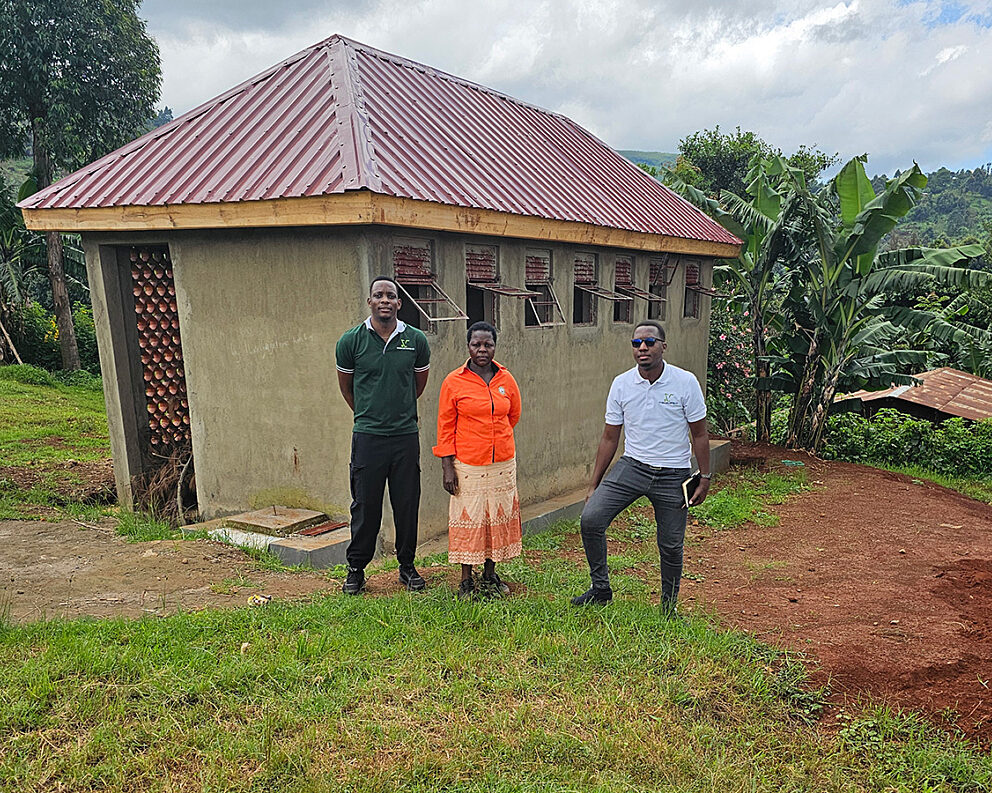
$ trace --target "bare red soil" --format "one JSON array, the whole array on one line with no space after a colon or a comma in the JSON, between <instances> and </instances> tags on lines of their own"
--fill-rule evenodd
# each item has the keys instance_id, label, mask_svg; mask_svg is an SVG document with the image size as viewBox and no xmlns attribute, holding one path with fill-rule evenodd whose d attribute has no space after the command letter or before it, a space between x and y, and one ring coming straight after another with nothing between
<instances>
[{"instance_id":1,"label":"bare red soil","mask_svg":"<svg viewBox=\"0 0 992 793\"><path fill-rule=\"evenodd\" d=\"M736 449L737 460L774 470L784 458L804 461L813 488L773 509L781 518L777 527L750 527L724 532L692 528L706 535L687 549L686 573L703 575L703 582L683 581L683 601L711 606L731 625L747 630L764 641L805 652L818 663L814 678L830 685L835 704L867 693L893 706L924 711L946 726L955 726L988 747L992 737L992 507L939 486L897 474L840 462L825 462L772 447L748 445Z\"/></svg>"}]
</instances>

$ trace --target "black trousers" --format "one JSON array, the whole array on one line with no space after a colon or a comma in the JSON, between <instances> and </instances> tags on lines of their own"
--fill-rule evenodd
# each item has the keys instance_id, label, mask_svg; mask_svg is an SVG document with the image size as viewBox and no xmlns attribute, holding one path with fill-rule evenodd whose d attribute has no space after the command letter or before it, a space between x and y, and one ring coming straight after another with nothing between
<instances>
[{"instance_id":1,"label":"black trousers","mask_svg":"<svg viewBox=\"0 0 992 793\"><path fill-rule=\"evenodd\" d=\"M381 527L383 499L387 481L396 531L396 554L401 565L413 565L417 544L420 491L420 445L418 432L396 436L383 436L354 432L351 451L350 482L352 499L351 510L351 541L347 550L347 560L350 567L364 569L374 556L377 538Z\"/></svg>"}]
</instances>

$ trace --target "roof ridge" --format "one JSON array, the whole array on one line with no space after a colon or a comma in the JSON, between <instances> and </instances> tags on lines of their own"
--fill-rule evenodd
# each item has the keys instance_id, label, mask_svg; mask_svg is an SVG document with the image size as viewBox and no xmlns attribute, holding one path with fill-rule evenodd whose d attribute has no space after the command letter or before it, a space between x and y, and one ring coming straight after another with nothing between
<instances>
[{"instance_id":1,"label":"roof ridge","mask_svg":"<svg viewBox=\"0 0 992 793\"><path fill-rule=\"evenodd\" d=\"M337 49L328 44L328 55L332 80L341 81L336 85L342 93L342 99L336 104L347 108L348 126L351 136L354 156L349 159L356 172L356 183L352 189L367 188L377 192L382 190L382 183L373 141L371 120L365 104L364 89L360 75L360 68L350 40L342 36L333 36L340 45Z\"/></svg>"},{"instance_id":2,"label":"roof ridge","mask_svg":"<svg viewBox=\"0 0 992 793\"><path fill-rule=\"evenodd\" d=\"M560 113L522 100L489 87L441 70L423 63L379 49L342 35L338 35L332 38L338 38L354 49L361 51L373 57L391 61L397 65L423 71L441 79L506 100L516 105L534 110L566 120L570 123L577 126L572 120Z\"/></svg>"}]
</instances>

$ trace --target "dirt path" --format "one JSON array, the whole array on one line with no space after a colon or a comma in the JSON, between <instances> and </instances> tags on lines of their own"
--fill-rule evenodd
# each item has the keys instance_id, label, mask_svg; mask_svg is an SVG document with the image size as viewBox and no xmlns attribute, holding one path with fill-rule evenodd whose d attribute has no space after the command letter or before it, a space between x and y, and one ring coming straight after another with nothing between
<instances>
[{"instance_id":1,"label":"dirt path","mask_svg":"<svg viewBox=\"0 0 992 793\"><path fill-rule=\"evenodd\" d=\"M18 622L57 617L94 616L135 616L171 613L179 609L244 606L254 593L287 599L339 588L340 584L317 572L272 573L261 569L241 551L218 543L203 541L164 541L129 543L115 534L110 523L88 528L72 522L0 521L0 609L9 609L10 617Z\"/></svg>"},{"instance_id":2,"label":"dirt path","mask_svg":"<svg viewBox=\"0 0 992 793\"><path fill-rule=\"evenodd\" d=\"M816 678L829 683L837 701L868 692L894 706L923 710L948 726L955 725L988 747L992 738L992 508L935 485L899 475L844 463L818 461L771 448L750 447L749 456L762 467L775 468L783 457L804 460L815 488L774 509L781 519L777 527L713 532L687 550L686 572L704 576L702 582L684 581L683 600L712 606L730 624L751 631L757 638L808 653L821 662Z\"/></svg>"}]
</instances>

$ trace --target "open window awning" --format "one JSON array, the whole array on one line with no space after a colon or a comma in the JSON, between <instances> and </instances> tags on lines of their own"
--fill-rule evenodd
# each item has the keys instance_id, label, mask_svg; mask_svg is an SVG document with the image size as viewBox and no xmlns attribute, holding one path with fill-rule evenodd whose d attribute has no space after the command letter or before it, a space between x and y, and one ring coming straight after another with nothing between
<instances>
[{"instance_id":1,"label":"open window awning","mask_svg":"<svg viewBox=\"0 0 992 793\"><path fill-rule=\"evenodd\" d=\"M540 293L522 288L494 282L488 282L470 281L469 284L474 287L495 293L504 296L522 299L527 299L535 297L541 297Z\"/></svg>"},{"instance_id":2,"label":"open window awning","mask_svg":"<svg viewBox=\"0 0 992 793\"><path fill-rule=\"evenodd\" d=\"M634 286L623 286L618 287L618 291L653 303L662 303L666 302L666 298L659 295L652 294Z\"/></svg>"},{"instance_id":3,"label":"open window awning","mask_svg":"<svg viewBox=\"0 0 992 793\"><path fill-rule=\"evenodd\" d=\"M631 296L608 290L596 285L576 283L576 288L585 291L603 299L615 302L626 301L634 300Z\"/></svg>"},{"instance_id":4,"label":"open window awning","mask_svg":"<svg viewBox=\"0 0 992 793\"><path fill-rule=\"evenodd\" d=\"M430 322L461 320L469 319L468 315L444 292L433 278L414 279L406 278L398 281L399 287L404 297L412 302L423 316ZM407 286L426 287L429 297L415 297L408 291ZM452 314L445 316L436 310L439 308L447 308Z\"/></svg>"}]
</instances>

